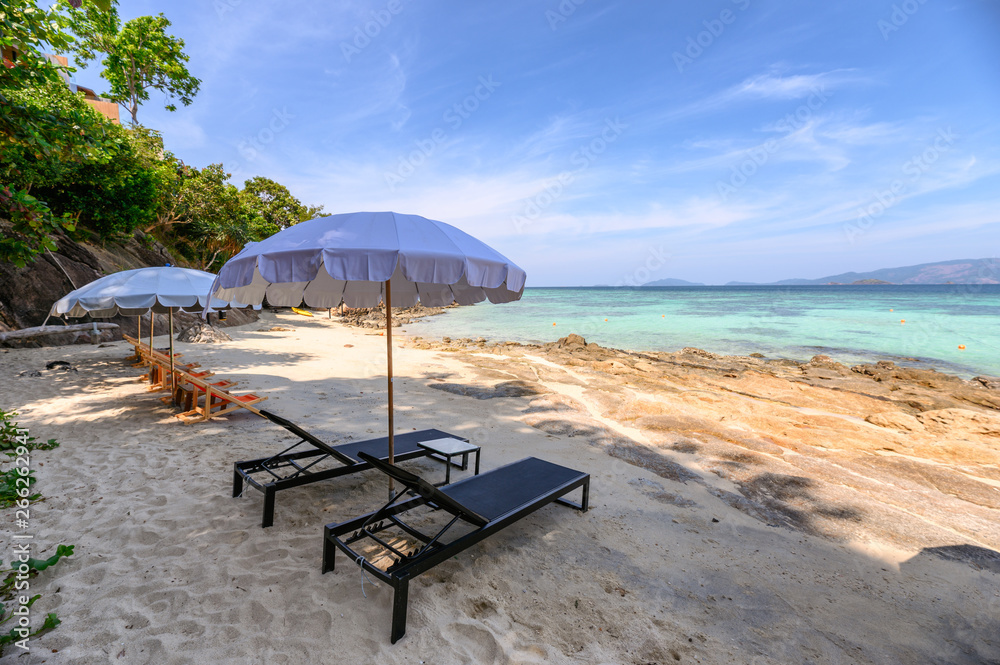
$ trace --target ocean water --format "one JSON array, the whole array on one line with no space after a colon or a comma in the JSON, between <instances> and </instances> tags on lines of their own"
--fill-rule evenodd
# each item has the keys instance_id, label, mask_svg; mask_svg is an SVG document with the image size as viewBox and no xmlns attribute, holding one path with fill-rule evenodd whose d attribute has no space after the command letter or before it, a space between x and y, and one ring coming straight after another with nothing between
<instances>
[{"instance_id":1,"label":"ocean water","mask_svg":"<svg viewBox=\"0 0 1000 665\"><path fill-rule=\"evenodd\" d=\"M848 364L888 359L905 366L932 368L968 378L977 375L1000 376L1000 285L826 285L822 286L769 286L616 288L526 288L521 302L499 305L485 304L449 309L446 314L406 326L407 334L435 338L485 337L490 340L546 343L575 332L603 346L632 350L674 351L691 346L722 354L746 355L757 351L770 358L806 360L819 353Z\"/></svg>"}]
</instances>

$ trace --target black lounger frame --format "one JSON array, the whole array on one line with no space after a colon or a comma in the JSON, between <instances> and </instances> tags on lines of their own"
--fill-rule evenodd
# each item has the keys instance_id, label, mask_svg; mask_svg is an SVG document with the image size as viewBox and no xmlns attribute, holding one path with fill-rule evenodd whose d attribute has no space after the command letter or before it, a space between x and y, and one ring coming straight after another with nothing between
<instances>
[{"instance_id":1,"label":"black lounger frame","mask_svg":"<svg viewBox=\"0 0 1000 665\"><path fill-rule=\"evenodd\" d=\"M346 522L327 524L324 529L323 573L334 570L336 552L338 548L365 571L392 586L394 591L392 617L391 642L395 644L405 633L409 581L551 502L557 502L585 512L589 509L589 475L581 472L568 481L542 489L534 499L490 520L461 504L418 476L363 453L358 453L366 462L391 476L410 492L401 492L380 509ZM425 534L397 517L405 512L425 505L448 512L454 516L437 534ZM364 538L373 539L396 560L386 571L375 566L352 549L349 545ZM422 542L423 546L417 551L407 554L390 545L376 534L391 527L397 527ZM460 519L479 528L448 542L442 542L443 535ZM470 477L449 486L456 489L460 484L486 483L490 474L506 468L500 468ZM579 504L561 497L582 487L582 498ZM418 496L400 502L413 494ZM528 458L514 464L534 459Z\"/></svg>"},{"instance_id":2,"label":"black lounger frame","mask_svg":"<svg viewBox=\"0 0 1000 665\"><path fill-rule=\"evenodd\" d=\"M346 451L362 446L376 445L380 443L387 448L389 438L385 437L359 442L351 442L332 447L290 421L267 411L259 410L265 417L299 437L299 441L271 457L234 462L233 498L241 496L244 490L244 482L262 492L264 496L262 527L266 528L273 525L276 493L283 490L359 472L373 468L371 464L355 457ZM395 434L396 449L401 451L394 455L394 461L405 461L428 456L441 461L440 457L432 455L428 450L416 446L416 442L448 437L466 441L467 439L435 429ZM320 470L312 470L315 465L330 458L340 462L342 466ZM310 446L313 448L292 452L300 446ZM463 469L467 467L453 461L453 466ZM462 464L468 464L466 456ZM255 479L255 474L263 477Z\"/></svg>"}]
</instances>

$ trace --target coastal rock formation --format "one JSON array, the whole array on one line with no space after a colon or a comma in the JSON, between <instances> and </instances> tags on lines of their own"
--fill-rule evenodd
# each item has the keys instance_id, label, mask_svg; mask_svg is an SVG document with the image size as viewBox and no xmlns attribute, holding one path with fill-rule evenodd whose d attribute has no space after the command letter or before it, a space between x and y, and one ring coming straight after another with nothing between
<instances>
[{"instance_id":1,"label":"coastal rock formation","mask_svg":"<svg viewBox=\"0 0 1000 665\"><path fill-rule=\"evenodd\" d=\"M177 337L178 341L197 343L215 343L227 341L231 341L231 337L220 329L204 321L200 320L183 330Z\"/></svg>"},{"instance_id":2,"label":"coastal rock formation","mask_svg":"<svg viewBox=\"0 0 1000 665\"><path fill-rule=\"evenodd\" d=\"M521 417L524 423L548 433L585 438L617 459L649 469L670 481L700 483L725 503L768 524L797 529L836 540L876 539L900 547L933 550L962 542L1000 554L1000 399L995 380L983 376L971 381L926 369L899 366L890 360L848 367L822 355L805 362L755 357L722 356L693 346L674 353L632 352L603 348L573 333L552 343L537 345L450 340L446 343L415 339L414 346L454 350L500 385L514 375L538 377L543 394L533 398ZM950 558L961 557L964 550L948 550Z\"/></svg>"},{"instance_id":3,"label":"coastal rock formation","mask_svg":"<svg viewBox=\"0 0 1000 665\"><path fill-rule=\"evenodd\" d=\"M356 327L375 329L386 329L384 307L379 308L347 308L340 317L341 322ZM394 328L399 327L428 316L438 315L444 312L446 308L432 307L425 307L418 303L416 306L408 308L394 308L392 319Z\"/></svg>"}]
</instances>

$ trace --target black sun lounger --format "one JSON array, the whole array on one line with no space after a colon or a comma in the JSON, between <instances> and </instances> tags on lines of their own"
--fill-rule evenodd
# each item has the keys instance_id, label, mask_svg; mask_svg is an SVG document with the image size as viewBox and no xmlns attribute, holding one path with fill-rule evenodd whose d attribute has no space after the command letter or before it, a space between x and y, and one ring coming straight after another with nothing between
<instances>
[{"instance_id":1,"label":"black sun lounger","mask_svg":"<svg viewBox=\"0 0 1000 665\"><path fill-rule=\"evenodd\" d=\"M405 633L409 581L419 575L551 502L559 502L585 512L589 506L590 475L532 457L438 488L416 475L360 452L359 457L396 480L407 489L380 509L344 523L327 525L324 530L323 573L334 569L337 547L367 572L393 586L394 591L391 642L395 644ZM442 510L453 516L436 534L425 534L399 518L403 513L425 505ZM351 548L352 544L365 538L371 539L380 559L387 557L392 563L384 570ZM398 550L398 539L378 534L388 529L400 530L419 542L417 548L409 552ZM459 521L475 528L446 542L444 534ZM582 503L576 504L560 497L582 487Z\"/></svg>"},{"instance_id":2,"label":"black sun lounger","mask_svg":"<svg viewBox=\"0 0 1000 665\"><path fill-rule=\"evenodd\" d=\"M275 497L278 491L371 469L372 465L358 455L365 453L380 459L388 459L388 436L374 439L331 446L287 419L264 410L259 410L262 415L300 438L298 442L270 457L252 460L234 462L233 498L243 495L244 482L264 493L262 528L273 525ZM440 459L418 445L419 442L443 438L467 439L435 429L396 434L394 438L394 461L404 461L422 457ZM320 463L328 460L335 460L339 465L332 468L316 467ZM462 464L452 463L459 468L465 468L467 456ZM301 445L303 450L293 451Z\"/></svg>"}]
</instances>

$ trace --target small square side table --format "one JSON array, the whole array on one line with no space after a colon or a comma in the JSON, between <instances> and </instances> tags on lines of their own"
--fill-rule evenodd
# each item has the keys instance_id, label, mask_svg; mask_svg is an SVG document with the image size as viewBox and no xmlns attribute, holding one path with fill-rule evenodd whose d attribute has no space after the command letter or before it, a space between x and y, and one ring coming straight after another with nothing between
<instances>
[{"instance_id":1,"label":"small square side table","mask_svg":"<svg viewBox=\"0 0 1000 665\"><path fill-rule=\"evenodd\" d=\"M432 457L439 456L444 459L446 466L446 477L444 482L436 485L438 486L450 484L450 474L452 465L451 458L457 456L462 455L461 470L468 470L468 460L470 453L475 453L475 464L474 475L479 475L481 447L468 442L453 438L443 438L423 442L418 442L418 446L432 452Z\"/></svg>"}]
</instances>

